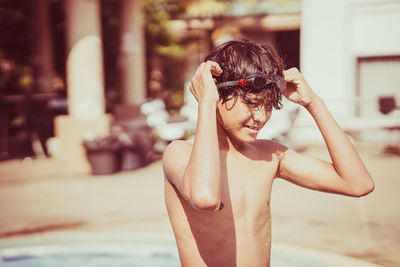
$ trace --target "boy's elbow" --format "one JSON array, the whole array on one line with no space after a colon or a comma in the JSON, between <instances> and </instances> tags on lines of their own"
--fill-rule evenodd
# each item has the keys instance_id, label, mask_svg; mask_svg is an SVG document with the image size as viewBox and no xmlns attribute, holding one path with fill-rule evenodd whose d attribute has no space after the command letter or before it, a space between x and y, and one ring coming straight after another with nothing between
<instances>
[{"instance_id":1,"label":"boy's elbow","mask_svg":"<svg viewBox=\"0 0 400 267\"><path fill-rule=\"evenodd\" d=\"M362 197L369 194L370 193L375 189L375 184L371 178L367 180L369 181L364 182L363 184L356 187L354 191L353 196L358 197Z\"/></svg>"},{"instance_id":2,"label":"boy's elbow","mask_svg":"<svg viewBox=\"0 0 400 267\"><path fill-rule=\"evenodd\" d=\"M199 210L204 210L215 211L219 209L220 205L220 201L218 197L216 196L212 196L210 193L206 192L202 192L204 193L200 193L194 194L192 195L191 202L193 207Z\"/></svg>"}]
</instances>

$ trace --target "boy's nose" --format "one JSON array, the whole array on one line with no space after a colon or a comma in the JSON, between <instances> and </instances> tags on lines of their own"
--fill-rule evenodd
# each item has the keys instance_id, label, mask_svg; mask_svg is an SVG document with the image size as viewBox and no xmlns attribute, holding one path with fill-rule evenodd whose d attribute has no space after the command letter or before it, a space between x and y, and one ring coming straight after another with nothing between
<instances>
[{"instance_id":1,"label":"boy's nose","mask_svg":"<svg viewBox=\"0 0 400 267\"><path fill-rule=\"evenodd\" d=\"M264 109L261 109L257 110L253 110L253 120L259 122L264 122L266 121L268 116L267 117L267 113Z\"/></svg>"}]
</instances>

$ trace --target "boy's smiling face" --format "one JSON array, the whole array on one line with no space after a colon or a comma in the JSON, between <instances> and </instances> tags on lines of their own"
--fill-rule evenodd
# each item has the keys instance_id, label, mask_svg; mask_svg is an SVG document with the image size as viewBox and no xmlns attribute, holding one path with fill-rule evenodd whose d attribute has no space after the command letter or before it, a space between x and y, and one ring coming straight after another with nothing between
<instances>
[{"instance_id":1,"label":"boy's smiling face","mask_svg":"<svg viewBox=\"0 0 400 267\"><path fill-rule=\"evenodd\" d=\"M247 95L246 101L239 95L234 96L224 103L221 99L217 104L218 112L218 122L228 135L237 141L244 143L251 143L255 141L259 131L267 123L271 116L272 108L266 105L256 94Z\"/></svg>"}]
</instances>

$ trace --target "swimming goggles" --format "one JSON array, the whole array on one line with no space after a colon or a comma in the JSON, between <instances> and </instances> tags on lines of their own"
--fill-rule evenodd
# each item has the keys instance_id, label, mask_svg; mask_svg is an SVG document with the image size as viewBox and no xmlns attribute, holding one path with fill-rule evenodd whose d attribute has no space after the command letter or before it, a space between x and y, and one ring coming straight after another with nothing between
<instances>
[{"instance_id":1,"label":"swimming goggles","mask_svg":"<svg viewBox=\"0 0 400 267\"><path fill-rule=\"evenodd\" d=\"M259 73L255 73L245 78L237 80L238 81L229 81L216 84L217 88L225 87L230 86L238 86L242 88L249 87L253 88L257 90L264 88L267 85L271 83L275 83L279 89L280 91L284 91L286 89L287 85L287 84L283 77L279 76L275 76L272 80L267 79L264 74Z\"/></svg>"}]
</instances>

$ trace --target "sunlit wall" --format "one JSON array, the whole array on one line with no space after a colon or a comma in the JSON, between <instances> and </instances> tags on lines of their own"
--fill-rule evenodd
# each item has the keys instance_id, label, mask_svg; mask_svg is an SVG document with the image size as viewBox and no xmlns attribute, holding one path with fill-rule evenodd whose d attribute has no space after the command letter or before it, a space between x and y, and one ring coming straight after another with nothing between
<instances>
[{"instance_id":1,"label":"sunlit wall","mask_svg":"<svg viewBox=\"0 0 400 267\"><path fill-rule=\"evenodd\" d=\"M385 116L379 112L378 97L384 95L396 95L400 97L398 85L400 81L400 36L398 28L400 24L400 1L382 1L370 0L366 1L354 0L320 1L302 0L302 9L300 57L301 70L314 90L323 97L333 114L345 130L351 133L357 133L358 137L378 141L383 138L381 129L385 124L392 125L396 119L394 113ZM303 142L316 140L320 137L309 116L303 114L298 122L299 126L296 132L308 134L301 134L302 138L307 135L309 140L297 140ZM373 86L368 81L376 81Z\"/></svg>"}]
</instances>

